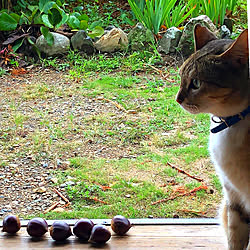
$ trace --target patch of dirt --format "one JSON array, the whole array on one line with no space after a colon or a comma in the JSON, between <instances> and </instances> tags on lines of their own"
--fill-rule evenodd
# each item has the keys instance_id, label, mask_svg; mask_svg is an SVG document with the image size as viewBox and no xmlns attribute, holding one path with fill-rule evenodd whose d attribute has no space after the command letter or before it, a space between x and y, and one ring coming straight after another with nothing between
<instances>
[{"instance_id":1,"label":"patch of dirt","mask_svg":"<svg viewBox=\"0 0 250 250\"><path fill-rule=\"evenodd\" d=\"M138 145L131 146L107 144L105 137L96 136L95 131L90 131L94 126L95 120L90 117L99 116L101 117L111 113L115 119L124 116L124 112L111 103L84 95L82 84L69 81L63 74L55 71L36 68L23 76L5 76L1 78L0 83L1 88L0 97L0 190L0 216L10 213L25 215L31 215L44 211L56 202L60 202L59 206L64 206L65 202L54 192L54 177L51 170L64 169L70 165L65 161L72 157L102 157L107 159L118 158L135 158L134 149ZM92 134L91 139L85 137L85 133ZM59 188L59 191L66 195L63 188Z\"/></svg>"}]
</instances>

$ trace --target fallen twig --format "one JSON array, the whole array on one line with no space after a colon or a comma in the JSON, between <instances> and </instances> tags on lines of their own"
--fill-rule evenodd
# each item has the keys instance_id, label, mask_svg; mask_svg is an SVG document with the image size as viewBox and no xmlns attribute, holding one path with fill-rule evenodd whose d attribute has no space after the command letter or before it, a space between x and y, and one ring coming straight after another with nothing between
<instances>
[{"instance_id":1,"label":"fallen twig","mask_svg":"<svg viewBox=\"0 0 250 250\"><path fill-rule=\"evenodd\" d=\"M70 201L60 192L55 188L54 187L54 191L67 203L70 203Z\"/></svg>"},{"instance_id":2,"label":"fallen twig","mask_svg":"<svg viewBox=\"0 0 250 250\"><path fill-rule=\"evenodd\" d=\"M194 176L179 168L168 162L167 161L167 165L173 168L174 169L175 169L179 172L184 174L191 178L192 178L200 182L204 182L204 180L200 178Z\"/></svg>"},{"instance_id":3,"label":"fallen twig","mask_svg":"<svg viewBox=\"0 0 250 250\"><path fill-rule=\"evenodd\" d=\"M49 207L49 208L44 211L44 215L45 214L56 208L60 203L61 202L57 202L53 204Z\"/></svg>"},{"instance_id":4,"label":"fallen twig","mask_svg":"<svg viewBox=\"0 0 250 250\"><path fill-rule=\"evenodd\" d=\"M175 195L176 196L172 196L168 198L162 199L152 203L152 205L154 205L165 202L176 199L178 197L187 196L192 194L200 190L204 190L208 188L207 186L203 185L202 185L198 187L191 190L191 191Z\"/></svg>"},{"instance_id":5,"label":"fallen twig","mask_svg":"<svg viewBox=\"0 0 250 250\"><path fill-rule=\"evenodd\" d=\"M103 98L98 99L100 98L97 99L99 100L103 100L109 102L115 106L120 110L125 111L123 112L127 112L127 110L119 104L109 99Z\"/></svg>"},{"instance_id":6,"label":"fallen twig","mask_svg":"<svg viewBox=\"0 0 250 250\"><path fill-rule=\"evenodd\" d=\"M158 69L155 67L149 64L146 65L150 67L161 75L162 78L163 76L164 80L165 80L172 83L176 81L168 78L169 74L163 74L163 71L159 69Z\"/></svg>"},{"instance_id":7,"label":"fallen twig","mask_svg":"<svg viewBox=\"0 0 250 250\"><path fill-rule=\"evenodd\" d=\"M97 185L104 191L105 191L109 189L111 189L111 187L102 185L96 182L93 183Z\"/></svg>"},{"instance_id":8,"label":"fallen twig","mask_svg":"<svg viewBox=\"0 0 250 250\"><path fill-rule=\"evenodd\" d=\"M70 201L69 203L67 203L60 207L60 208L64 208L69 206L70 205L71 205Z\"/></svg>"},{"instance_id":9,"label":"fallen twig","mask_svg":"<svg viewBox=\"0 0 250 250\"><path fill-rule=\"evenodd\" d=\"M109 204L106 202L101 200L96 197L90 197L87 199L91 200L102 203L103 204Z\"/></svg>"}]
</instances>

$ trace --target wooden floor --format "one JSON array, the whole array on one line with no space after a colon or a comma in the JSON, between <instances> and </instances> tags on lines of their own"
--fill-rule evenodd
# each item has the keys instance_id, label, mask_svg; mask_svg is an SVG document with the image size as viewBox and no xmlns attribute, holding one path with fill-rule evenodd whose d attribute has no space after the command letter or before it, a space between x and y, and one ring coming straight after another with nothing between
<instances>
[{"instance_id":1,"label":"wooden floor","mask_svg":"<svg viewBox=\"0 0 250 250\"><path fill-rule=\"evenodd\" d=\"M223 231L216 223L205 223L202 219L200 224L198 220L194 222L184 220L184 224L179 220L177 224L170 221L164 223L162 219L157 222L144 220L144 224L140 220L136 221L131 222L135 225L130 230L126 236L120 237L112 233L112 237L105 245L99 246L95 246L89 243L80 243L73 235L64 243L58 244L51 239L48 233L44 236L44 238L38 241L34 241L26 232L25 226L26 222L22 223L23 225L22 229L14 236L9 236L1 231L0 235L0 249L6 250L19 249L64 249L92 249L96 248L101 249L175 249L216 249L221 250L226 249ZM104 223L110 228L108 219ZM53 223L49 220L49 224Z\"/></svg>"}]
</instances>

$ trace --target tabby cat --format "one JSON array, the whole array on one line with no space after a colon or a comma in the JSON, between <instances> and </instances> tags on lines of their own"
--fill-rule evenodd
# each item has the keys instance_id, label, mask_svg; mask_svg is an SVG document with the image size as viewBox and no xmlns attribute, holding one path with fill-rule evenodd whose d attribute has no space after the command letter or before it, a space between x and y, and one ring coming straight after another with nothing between
<instances>
[{"instance_id":1,"label":"tabby cat","mask_svg":"<svg viewBox=\"0 0 250 250\"><path fill-rule=\"evenodd\" d=\"M249 237L250 207L250 109L249 102L250 92L248 38L248 31L245 29L235 41L227 39L219 39L205 27L197 24L194 29L195 53L185 61L180 70L181 80L181 85L176 100L184 109L193 114L202 113L207 113L211 114L211 127L209 147L212 159L214 163L224 189L224 199L222 211L222 220L228 240L228 248L233 250L250 249Z\"/></svg>"}]
</instances>

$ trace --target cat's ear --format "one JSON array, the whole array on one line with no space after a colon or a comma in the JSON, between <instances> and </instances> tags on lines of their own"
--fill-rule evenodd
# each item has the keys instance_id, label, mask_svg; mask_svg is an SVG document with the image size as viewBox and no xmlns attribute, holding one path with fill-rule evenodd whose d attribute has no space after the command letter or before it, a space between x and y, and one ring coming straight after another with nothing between
<instances>
[{"instance_id":1,"label":"cat's ear","mask_svg":"<svg viewBox=\"0 0 250 250\"><path fill-rule=\"evenodd\" d=\"M217 37L210 31L205 27L200 25L201 24L197 24L194 28L194 33L195 47L195 51L196 51L200 49L204 46L210 41L217 39Z\"/></svg>"},{"instance_id":2,"label":"cat's ear","mask_svg":"<svg viewBox=\"0 0 250 250\"><path fill-rule=\"evenodd\" d=\"M246 64L248 61L249 54L248 45L248 31L247 29L243 31L239 36L232 44L224 53L220 55L221 57L221 58L232 61L235 65L239 65Z\"/></svg>"}]
</instances>

